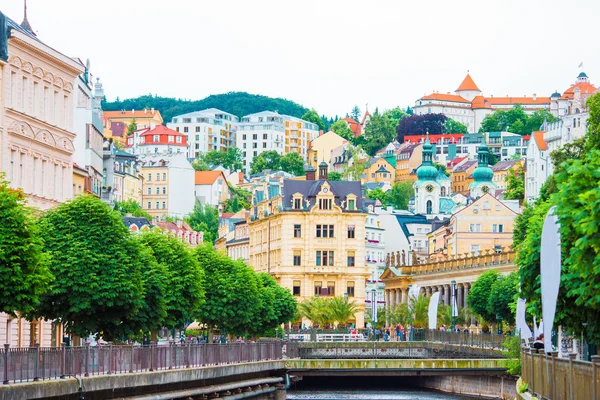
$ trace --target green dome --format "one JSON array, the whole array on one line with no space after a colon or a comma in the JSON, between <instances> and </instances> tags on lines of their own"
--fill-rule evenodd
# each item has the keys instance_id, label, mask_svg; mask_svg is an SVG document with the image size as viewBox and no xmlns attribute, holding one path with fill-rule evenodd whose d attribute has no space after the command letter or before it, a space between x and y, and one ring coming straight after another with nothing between
<instances>
[{"instance_id":1,"label":"green dome","mask_svg":"<svg viewBox=\"0 0 600 400\"><path fill-rule=\"evenodd\" d=\"M439 172L436 168L430 165L423 165L418 168L417 172L417 176L418 180L425 181L435 181L437 176Z\"/></svg>"},{"instance_id":2,"label":"green dome","mask_svg":"<svg viewBox=\"0 0 600 400\"><path fill-rule=\"evenodd\" d=\"M474 170L473 174L473 178L475 182L484 182L488 181L491 182L494 174L491 168L487 167L479 166Z\"/></svg>"}]
</instances>

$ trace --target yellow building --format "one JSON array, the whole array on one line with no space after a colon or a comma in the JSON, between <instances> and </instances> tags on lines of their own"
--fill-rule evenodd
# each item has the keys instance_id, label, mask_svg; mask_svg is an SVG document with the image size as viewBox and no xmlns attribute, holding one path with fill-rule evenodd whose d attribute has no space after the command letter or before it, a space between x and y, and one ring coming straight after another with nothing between
<instances>
[{"instance_id":1,"label":"yellow building","mask_svg":"<svg viewBox=\"0 0 600 400\"><path fill-rule=\"evenodd\" d=\"M86 186L89 176L88 171L80 167L76 163L73 166L73 197L83 194L86 190L87 186Z\"/></svg>"},{"instance_id":2,"label":"yellow building","mask_svg":"<svg viewBox=\"0 0 600 400\"><path fill-rule=\"evenodd\" d=\"M112 138L124 144L127 132L127 126L135 119L138 129L147 128L153 129L157 126L163 124L163 119L159 111L152 108L151 109L137 110L103 111L104 135L105 139Z\"/></svg>"},{"instance_id":3,"label":"yellow building","mask_svg":"<svg viewBox=\"0 0 600 400\"><path fill-rule=\"evenodd\" d=\"M308 164L312 167L316 169L321 162L324 161L331 167L332 167L333 160L331 160L331 151L348 142L347 140L333 132L330 131L313 139L310 144L310 148L308 151Z\"/></svg>"},{"instance_id":4,"label":"yellow building","mask_svg":"<svg viewBox=\"0 0 600 400\"><path fill-rule=\"evenodd\" d=\"M519 160L512 160L500 161L491 167L494 174L492 181L499 189L507 189L507 183L506 179L512 169L513 173L523 168L524 158Z\"/></svg>"},{"instance_id":5,"label":"yellow building","mask_svg":"<svg viewBox=\"0 0 600 400\"><path fill-rule=\"evenodd\" d=\"M393 165L383 157L374 157L365 165L365 169L361 178L361 183L364 184L368 182L387 182L391 184L395 183L395 177L396 171Z\"/></svg>"},{"instance_id":6,"label":"yellow building","mask_svg":"<svg viewBox=\"0 0 600 400\"><path fill-rule=\"evenodd\" d=\"M451 173L451 189L452 193L459 193L464 195L468 195L469 191L469 186L473 181L472 174L477 166L477 161L473 160L468 160L454 167Z\"/></svg>"},{"instance_id":7,"label":"yellow building","mask_svg":"<svg viewBox=\"0 0 600 400\"><path fill-rule=\"evenodd\" d=\"M467 253L473 253L477 254L483 249L499 249L512 245L512 238L515 219L519 213L518 202L514 201L500 201L487 192L468 206L454 213L446 223L436 230L428 234L429 254L440 253L447 255L463 255Z\"/></svg>"},{"instance_id":8,"label":"yellow building","mask_svg":"<svg viewBox=\"0 0 600 400\"><path fill-rule=\"evenodd\" d=\"M364 325L364 314L366 295L366 280L370 273L365 264L365 228L366 214L362 210L361 182L326 181L328 166L319 166L319 180L315 181L312 175L307 173L307 181L285 180L280 184L266 182L253 188L253 205L249 224L249 263L258 272L267 272L274 276L280 285L290 290L300 301L315 296L342 296L346 294L355 301L359 308L353 322L361 329Z\"/></svg>"},{"instance_id":9,"label":"yellow building","mask_svg":"<svg viewBox=\"0 0 600 400\"><path fill-rule=\"evenodd\" d=\"M423 144L414 144L406 143L404 146L397 150L396 161L395 182L400 182L409 180L412 181L416 181L416 174L412 173L421 165L422 159Z\"/></svg>"}]
</instances>

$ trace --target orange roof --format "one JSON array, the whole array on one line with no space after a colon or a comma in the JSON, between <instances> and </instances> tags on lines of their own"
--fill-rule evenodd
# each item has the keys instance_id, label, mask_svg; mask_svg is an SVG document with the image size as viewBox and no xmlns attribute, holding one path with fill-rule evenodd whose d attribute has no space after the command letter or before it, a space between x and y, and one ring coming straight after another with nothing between
<instances>
[{"instance_id":1,"label":"orange roof","mask_svg":"<svg viewBox=\"0 0 600 400\"><path fill-rule=\"evenodd\" d=\"M144 118L152 118L157 114L162 122L162 117L158 110L153 110L148 109L144 110L130 110L108 111L103 111L103 118L107 120L114 118L137 118L135 119Z\"/></svg>"},{"instance_id":2,"label":"orange roof","mask_svg":"<svg viewBox=\"0 0 600 400\"><path fill-rule=\"evenodd\" d=\"M468 75L468 72L466 76L459 87L456 91L480 91L476 84L474 82L469 73Z\"/></svg>"},{"instance_id":3,"label":"orange roof","mask_svg":"<svg viewBox=\"0 0 600 400\"><path fill-rule=\"evenodd\" d=\"M348 118L344 118L344 119L348 124L355 138L361 135L362 133L361 125L355 120L351 118L347 117Z\"/></svg>"},{"instance_id":4,"label":"orange roof","mask_svg":"<svg viewBox=\"0 0 600 400\"><path fill-rule=\"evenodd\" d=\"M534 137L537 145L540 150L548 150L548 148L547 144L544 139L544 131L534 131L533 134Z\"/></svg>"},{"instance_id":5,"label":"orange roof","mask_svg":"<svg viewBox=\"0 0 600 400\"><path fill-rule=\"evenodd\" d=\"M166 127L163 125L159 125L154 128L155 129L148 130L145 132L140 134L140 136L161 135L165 135L180 136L185 137L186 135Z\"/></svg>"},{"instance_id":6,"label":"orange roof","mask_svg":"<svg viewBox=\"0 0 600 400\"><path fill-rule=\"evenodd\" d=\"M472 104L472 108L475 109L487 108L491 108L491 107L483 96L477 96L473 99Z\"/></svg>"},{"instance_id":7,"label":"orange roof","mask_svg":"<svg viewBox=\"0 0 600 400\"><path fill-rule=\"evenodd\" d=\"M469 103L469 101L458 95L446 94L436 93L432 93L432 94L425 96L420 99L425 100L435 100L448 101L465 103Z\"/></svg>"},{"instance_id":8,"label":"orange roof","mask_svg":"<svg viewBox=\"0 0 600 400\"><path fill-rule=\"evenodd\" d=\"M550 104L550 98L548 97L492 97L484 97L483 99L490 105L509 105L511 106L516 104L533 105L538 105L542 106Z\"/></svg>"},{"instance_id":9,"label":"orange roof","mask_svg":"<svg viewBox=\"0 0 600 400\"><path fill-rule=\"evenodd\" d=\"M594 85L587 82L580 82L573 85L563 93L562 99L563 98L573 99L574 95L575 88L579 88L582 94L592 94L596 91L596 87Z\"/></svg>"},{"instance_id":10,"label":"orange roof","mask_svg":"<svg viewBox=\"0 0 600 400\"><path fill-rule=\"evenodd\" d=\"M225 181L226 179L222 171L218 170L219 171L195 171L195 185L212 185L221 175Z\"/></svg>"}]
</instances>

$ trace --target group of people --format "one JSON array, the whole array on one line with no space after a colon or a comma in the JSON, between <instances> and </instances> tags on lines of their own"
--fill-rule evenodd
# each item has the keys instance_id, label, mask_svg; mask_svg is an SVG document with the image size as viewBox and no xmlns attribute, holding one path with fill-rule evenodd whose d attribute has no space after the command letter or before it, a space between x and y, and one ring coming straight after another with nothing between
<instances>
[{"instance_id":1,"label":"group of people","mask_svg":"<svg viewBox=\"0 0 600 400\"><path fill-rule=\"evenodd\" d=\"M469 333L469 331L465 326L464 330L462 330L458 327L455 327L454 330L451 328L446 327L446 325L442 324L440 328L440 331L444 332Z\"/></svg>"}]
</instances>

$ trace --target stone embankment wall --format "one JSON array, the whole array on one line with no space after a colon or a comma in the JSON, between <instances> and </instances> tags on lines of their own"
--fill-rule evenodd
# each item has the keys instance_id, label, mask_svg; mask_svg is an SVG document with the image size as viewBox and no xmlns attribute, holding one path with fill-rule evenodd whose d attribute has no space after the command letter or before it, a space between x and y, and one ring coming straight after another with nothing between
<instances>
[{"instance_id":1,"label":"stone embankment wall","mask_svg":"<svg viewBox=\"0 0 600 400\"><path fill-rule=\"evenodd\" d=\"M460 376L428 376L419 378L419 386L432 389L453 393L476 396L493 399L513 399L517 396L516 389L516 378L511 376L479 376L475 375L469 376Z\"/></svg>"}]
</instances>

